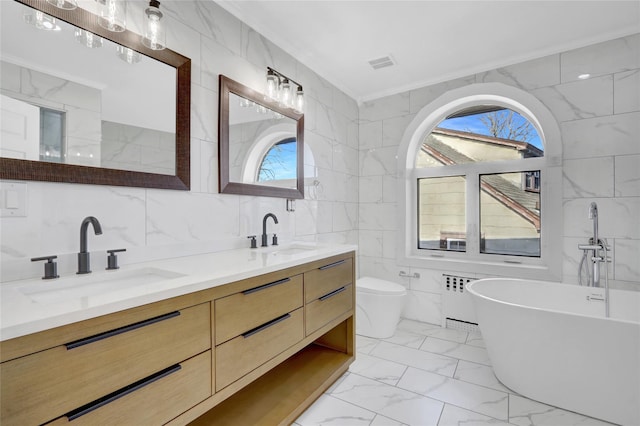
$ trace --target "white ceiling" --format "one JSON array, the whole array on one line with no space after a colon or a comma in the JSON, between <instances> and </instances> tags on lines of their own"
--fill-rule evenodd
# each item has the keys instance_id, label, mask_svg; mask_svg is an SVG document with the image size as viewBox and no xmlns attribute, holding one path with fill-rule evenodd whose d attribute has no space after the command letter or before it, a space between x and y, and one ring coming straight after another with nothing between
<instances>
[{"instance_id":1,"label":"white ceiling","mask_svg":"<svg viewBox=\"0 0 640 426\"><path fill-rule=\"evenodd\" d=\"M496 68L635 33L640 31L640 0L617 1L610 0L532 1L506 0L439 1L423 0L406 1L378 0L343 1L324 0L214 0L223 7L359 102L365 101L423 86ZM391 54L396 62L395 66L374 71L367 61Z\"/></svg>"}]
</instances>

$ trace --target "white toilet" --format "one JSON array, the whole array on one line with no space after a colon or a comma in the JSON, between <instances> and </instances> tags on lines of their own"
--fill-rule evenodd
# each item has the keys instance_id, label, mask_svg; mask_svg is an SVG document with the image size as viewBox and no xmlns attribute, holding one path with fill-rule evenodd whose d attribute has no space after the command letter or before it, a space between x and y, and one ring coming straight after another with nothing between
<instances>
[{"instance_id":1,"label":"white toilet","mask_svg":"<svg viewBox=\"0 0 640 426\"><path fill-rule=\"evenodd\" d=\"M362 277L356 281L356 334L374 338L389 338L394 334L403 308L406 295L406 289L400 284L370 277Z\"/></svg>"}]
</instances>

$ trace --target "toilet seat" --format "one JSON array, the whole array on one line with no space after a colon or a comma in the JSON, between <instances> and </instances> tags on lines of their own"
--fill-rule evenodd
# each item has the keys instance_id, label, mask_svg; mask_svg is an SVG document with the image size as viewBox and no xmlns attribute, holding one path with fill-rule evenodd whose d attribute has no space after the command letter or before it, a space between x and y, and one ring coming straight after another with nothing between
<instances>
[{"instance_id":1,"label":"toilet seat","mask_svg":"<svg viewBox=\"0 0 640 426\"><path fill-rule=\"evenodd\" d=\"M406 288L399 284L392 282L371 277L362 277L356 281L356 290L365 293L389 295L402 295L406 294Z\"/></svg>"}]
</instances>

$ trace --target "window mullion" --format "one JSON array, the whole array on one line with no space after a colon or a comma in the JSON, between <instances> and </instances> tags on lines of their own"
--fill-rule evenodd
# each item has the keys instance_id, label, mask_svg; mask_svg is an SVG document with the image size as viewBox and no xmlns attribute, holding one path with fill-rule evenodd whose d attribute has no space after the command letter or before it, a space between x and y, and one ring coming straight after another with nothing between
<instances>
[{"instance_id":1,"label":"window mullion","mask_svg":"<svg viewBox=\"0 0 640 426\"><path fill-rule=\"evenodd\" d=\"M479 201L480 192L479 189L479 174L475 167L470 167L466 175L466 213L467 233L466 237L467 243L467 254L475 258L479 252Z\"/></svg>"}]
</instances>

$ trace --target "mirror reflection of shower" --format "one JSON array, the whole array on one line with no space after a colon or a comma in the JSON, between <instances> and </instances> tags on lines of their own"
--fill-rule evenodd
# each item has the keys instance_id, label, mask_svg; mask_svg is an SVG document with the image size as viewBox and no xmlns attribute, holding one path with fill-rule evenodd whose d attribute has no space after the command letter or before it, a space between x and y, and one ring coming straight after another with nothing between
<instances>
[{"instance_id":1,"label":"mirror reflection of shower","mask_svg":"<svg viewBox=\"0 0 640 426\"><path fill-rule=\"evenodd\" d=\"M608 263L612 260L609 256L609 248L607 241L599 238L598 211L598 207L595 202L591 202L588 212L588 217L593 223L593 233L587 244L579 244L578 248L584 252L580 262L578 273L578 281L581 286L585 285L591 287L602 287L600 280L600 263L604 263L605 275L605 281L604 285L605 291L605 304L606 316L609 317L609 296L608 273ZM583 281L583 273L587 278Z\"/></svg>"}]
</instances>

